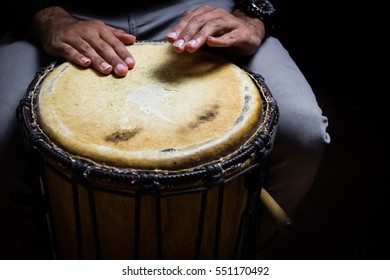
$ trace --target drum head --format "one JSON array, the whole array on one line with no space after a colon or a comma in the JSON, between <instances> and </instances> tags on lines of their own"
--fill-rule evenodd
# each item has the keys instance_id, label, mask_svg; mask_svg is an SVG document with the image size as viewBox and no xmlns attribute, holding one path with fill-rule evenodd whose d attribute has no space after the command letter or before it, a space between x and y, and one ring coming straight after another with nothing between
<instances>
[{"instance_id":1,"label":"drum head","mask_svg":"<svg viewBox=\"0 0 390 280\"><path fill-rule=\"evenodd\" d=\"M193 54L186 53L178 54L173 51L171 45L165 42L142 42L127 47L137 61L135 67L129 71L126 77L121 78L110 75L105 76L90 68L84 69L67 62L57 65L48 71L40 86L37 105L37 123L52 142L73 155L103 164L151 170L160 169L176 169L193 167L225 157L243 145L259 127L262 113L262 100L258 87L248 73L241 68L225 59L204 51L199 51Z\"/></svg>"}]
</instances>

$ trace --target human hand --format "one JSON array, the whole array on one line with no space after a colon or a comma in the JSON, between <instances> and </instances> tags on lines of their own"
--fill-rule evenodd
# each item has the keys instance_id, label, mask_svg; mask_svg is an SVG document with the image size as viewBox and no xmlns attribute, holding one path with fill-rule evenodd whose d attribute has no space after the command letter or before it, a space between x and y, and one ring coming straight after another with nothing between
<instances>
[{"instance_id":1,"label":"human hand","mask_svg":"<svg viewBox=\"0 0 390 280\"><path fill-rule=\"evenodd\" d=\"M52 56L57 57L62 57L78 65L86 67L92 66L101 73L106 74L113 72L119 76L125 76L129 68L133 68L135 64L134 59L127 49L125 45L134 43L136 38L132 35L128 34L122 30L110 27L97 20L79 20L72 16L60 7L50 7L40 11L33 17L32 22L31 31L32 35L38 39L47 53Z\"/></svg>"},{"instance_id":2,"label":"human hand","mask_svg":"<svg viewBox=\"0 0 390 280\"><path fill-rule=\"evenodd\" d=\"M251 18L247 16L239 10L235 10L233 14L223 9L214 7L207 5L202 5L194 10L185 12L180 20L174 28L168 33L167 38L168 42L172 43L175 51L179 53L186 51L193 53L205 44L211 47L220 47L231 53L242 55L250 55L257 51L265 37L265 32L264 25L259 19Z\"/></svg>"}]
</instances>

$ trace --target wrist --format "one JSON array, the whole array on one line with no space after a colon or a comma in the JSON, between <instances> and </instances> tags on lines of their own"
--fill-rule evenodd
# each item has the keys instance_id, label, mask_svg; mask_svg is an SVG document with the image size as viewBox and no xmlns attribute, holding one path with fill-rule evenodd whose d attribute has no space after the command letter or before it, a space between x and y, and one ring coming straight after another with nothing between
<instances>
[{"instance_id":1,"label":"wrist","mask_svg":"<svg viewBox=\"0 0 390 280\"><path fill-rule=\"evenodd\" d=\"M266 36L266 32L264 22L257 18L251 17L239 9L236 9L231 13L235 16L245 22L246 25L252 27L254 34L255 34L259 37L262 42Z\"/></svg>"},{"instance_id":2,"label":"wrist","mask_svg":"<svg viewBox=\"0 0 390 280\"><path fill-rule=\"evenodd\" d=\"M274 30L274 26L276 21L276 10L273 5L269 0L238 0L234 2L236 2L235 9L241 11L249 17L259 19L263 23L265 31L266 37Z\"/></svg>"}]
</instances>

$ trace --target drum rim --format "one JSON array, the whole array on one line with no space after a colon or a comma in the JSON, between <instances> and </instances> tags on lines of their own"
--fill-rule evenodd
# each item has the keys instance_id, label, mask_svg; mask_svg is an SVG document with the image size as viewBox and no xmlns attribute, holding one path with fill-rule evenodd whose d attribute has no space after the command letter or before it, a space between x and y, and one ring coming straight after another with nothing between
<instances>
[{"instance_id":1,"label":"drum rim","mask_svg":"<svg viewBox=\"0 0 390 280\"><path fill-rule=\"evenodd\" d=\"M17 109L18 122L24 137L25 145L29 151L42 158L46 157L55 162L58 167L71 174L79 174L83 179L91 180L104 178L113 182L121 182L132 185L142 185L160 189L171 184L182 183L186 181L206 180L211 183L233 175L241 171L254 162L260 162L270 155L272 148L273 140L279 116L278 106L262 75L253 72L245 66L235 62L233 63L243 69L249 76L259 90L262 102L262 118L255 132L237 149L222 158L193 167L175 170L147 170L106 165L72 154L53 143L41 129L36 119L35 112L37 105L36 95L45 76L63 61L59 60L54 60L46 67L37 72L20 102Z\"/></svg>"}]
</instances>

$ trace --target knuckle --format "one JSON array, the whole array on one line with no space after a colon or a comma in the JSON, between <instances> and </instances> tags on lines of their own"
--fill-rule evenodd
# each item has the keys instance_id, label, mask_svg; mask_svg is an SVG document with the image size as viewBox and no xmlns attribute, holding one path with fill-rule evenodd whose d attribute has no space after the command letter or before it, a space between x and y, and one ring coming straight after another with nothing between
<instances>
[{"instance_id":1,"label":"knuckle","mask_svg":"<svg viewBox=\"0 0 390 280\"><path fill-rule=\"evenodd\" d=\"M106 24L102 21L97 19L92 19L84 21L88 24L93 25L104 25Z\"/></svg>"},{"instance_id":2,"label":"knuckle","mask_svg":"<svg viewBox=\"0 0 390 280\"><path fill-rule=\"evenodd\" d=\"M182 34L181 34L184 39L192 38L194 36L193 32L192 32L189 30L184 30Z\"/></svg>"},{"instance_id":3,"label":"knuckle","mask_svg":"<svg viewBox=\"0 0 390 280\"><path fill-rule=\"evenodd\" d=\"M98 51L104 53L108 52L109 50L110 52L110 47L108 46L106 42L102 41L98 41L95 46Z\"/></svg>"},{"instance_id":4,"label":"knuckle","mask_svg":"<svg viewBox=\"0 0 390 280\"><path fill-rule=\"evenodd\" d=\"M202 15L196 15L192 17L191 22L195 23L196 24L200 25L204 24L205 20L205 17Z\"/></svg>"},{"instance_id":5,"label":"knuckle","mask_svg":"<svg viewBox=\"0 0 390 280\"><path fill-rule=\"evenodd\" d=\"M182 14L181 19L181 20L188 21L190 20L192 16L191 13L191 12L186 11L186 12Z\"/></svg>"},{"instance_id":6,"label":"knuckle","mask_svg":"<svg viewBox=\"0 0 390 280\"><path fill-rule=\"evenodd\" d=\"M216 8L215 7L214 12L219 14L226 13L226 10L222 8Z\"/></svg>"},{"instance_id":7,"label":"knuckle","mask_svg":"<svg viewBox=\"0 0 390 280\"><path fill-rule=\"evenodd\" d=\"M86 52L90 50L91 47L90 46L87 42L83 41L81 41L78 45L78 47L76 47L82 51L82 52Z\"/></svg>"},{"instance_id":8,"label":"knuckle","mask_svg":"<svg viewBox=\"0 0 390 280\"><path fill-rule=\"evenodd\" d=\"M220 28L222 25L223 24L221 19L219 18L215 18L217 19L212 19L206 23L208 24L208 25L214 28Z\"/></svg>"},{"instance_id":9,"label":"knuckle","mask_svg":"<svg viewBox=\"0 0 390 280\"><path fill-rule=\"evenodd\" d=\"M70 46L65 46L58 50L60 54L61 52L63 57L64 56L66 58L67 58L71 57L74 52L74 49Z\"/></svg>"}]
</instances>

